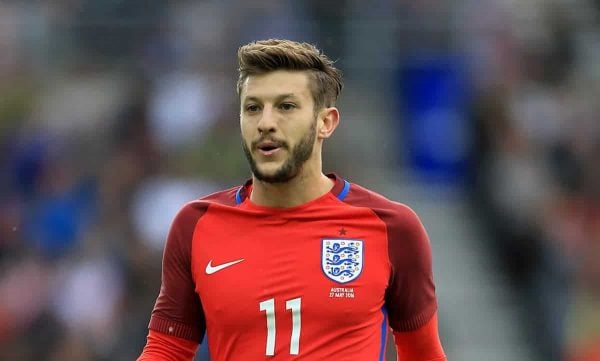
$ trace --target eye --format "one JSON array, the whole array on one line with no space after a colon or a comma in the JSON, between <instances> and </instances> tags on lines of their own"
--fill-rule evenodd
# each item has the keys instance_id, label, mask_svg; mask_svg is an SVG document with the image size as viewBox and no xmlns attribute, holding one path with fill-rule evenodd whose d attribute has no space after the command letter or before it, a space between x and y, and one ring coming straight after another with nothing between
<instances>
[{"instance_id":1,"label":"eye","mask_svg":"<svg viewBox=\"0 0 600 361\"><path fill-rule=\"evenodd\" d=\"M259 111L259 106L255 104L250 104L245 106L245 111L251 113L253 113Z\"/></svg>"},{"instance_id":2,"label":"eye","mask_svg":"<svg viewBox=\"0 0 600 361\"><path fill-rule=\"evenodd\" d=\"M296 105L292 103L282 103L281 105L280 103L280 108L285 111L288 111L296 108Z\"/></svg>"}]
</instances>

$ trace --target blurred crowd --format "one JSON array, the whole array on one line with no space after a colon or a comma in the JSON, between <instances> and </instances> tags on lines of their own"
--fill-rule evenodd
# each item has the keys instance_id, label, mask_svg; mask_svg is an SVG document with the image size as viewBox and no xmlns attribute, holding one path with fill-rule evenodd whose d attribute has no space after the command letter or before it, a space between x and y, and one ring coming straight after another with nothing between
<instances>
[{"instance_id":1,"label":"blurred crowd","mask_svg":"<svg viewBox=\"0 0 600 361\"><path fill-rule=\"evenodd\" d=\"M600 2L591 0L464 0L451 4L429 1L378 0L364 12L360 1L290 1L260 0L247 4L237 1L129 1L62 0L49 2L8 0L0 2L0 355L2 360L94 361L135 359L144 345L149 316L159 288L162 247L171 219L182 204L212 191L241 183L249 174L240 148L236 91L236 48L255 39L281 37L314 42L343 65L356 67L356 59L370 59L349 34L350 30L389 27L396 45L381 44L382 48L412 49L403 43L407 33L431 32L431 24L410 24L413 28L393 26L405 13L420 15L411 19L445 18L448 25L434 45L462 55L468 70L465 123L472 136L464 190L490 237L490 251L522 305L523 323L543 360L600 361L600 119ZM338 169L352 169L350 154L335 159ZM396 101L394 94L380 93L384 103Z\"/></svg>"},{"instance_id":2,"label":"blurred crowd","mask_svg":"<svg viewBox=\"0 0 600 361\"><path fill-rule=\"evenodd\" d=\"M512 286L522 307L522 319L533 344L537 345L543 360L600 360L600 211L600 93L600 10L600 2L570 1L528 1L514 4L510 13L498 8L488 8L488 13L476 11L468 27L480 27L485 30L476 33L477 42L487 42L487 46L474 48L480 55L471 57L477 61L488 58L482 74L476 74L475 94L472 100L471 115L476 132L472 175L475 207L491 237L491 251L507 280ZM482 7L491 5L484 1Z\"/></svg>"}]
</instances>

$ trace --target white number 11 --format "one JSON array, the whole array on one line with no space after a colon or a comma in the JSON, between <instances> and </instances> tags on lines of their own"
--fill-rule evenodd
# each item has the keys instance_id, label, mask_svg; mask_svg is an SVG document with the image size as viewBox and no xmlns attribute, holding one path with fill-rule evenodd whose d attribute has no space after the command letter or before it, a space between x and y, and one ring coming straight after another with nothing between
<instances>
[{"instance_id":1,"label":"white number 11","mask_svg":"<svg viewBox=\"0 0 600 361\"><path fill-rule=\"evenodd\" d=\"M291 310L292 314L292 329L290 345L290 354L295 355L299 355L299 345L301 326L301 298L297 298L286 301L286 310ZM266 311L267 330L266 353L267 356L273 356L275 349L276 330L275 319L275 300L273 298L260 302L259 306L260 311Z\"/></svg>"}]
</instances>

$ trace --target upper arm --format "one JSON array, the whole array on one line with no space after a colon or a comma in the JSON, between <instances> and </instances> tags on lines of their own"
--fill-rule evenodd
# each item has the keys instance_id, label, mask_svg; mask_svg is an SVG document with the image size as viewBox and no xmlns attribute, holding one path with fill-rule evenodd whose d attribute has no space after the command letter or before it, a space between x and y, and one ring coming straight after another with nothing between
<instances>
[{"instance_id":1,"label":"upper arm","mask_svg":"<svg viewBox=\"0 0 600 361\"><path fill-rule=\"evenodd\" d=\"M429 239L424 227L416 214L409 207L398 205L385 214L384 220L387 226L388 236L388 251L392 272L386 295L385 303L388 312L390 325L394 330L399 332L415 330L421 327L430 320L437 309L437 303L433 278L431 249Z\"/></svg>"},{"instance_id":2,"label":"upper arm","mask_svg":"<svg viewBox=\"0 0 600 361\"><path fill-rule=\"evenodd\" d=\"M178 213L171 226L164 249L162 268L161 288L152 313L149 328L162 333L197 342L201 342L205 329L205 321L199 296L195 292L195 285L191 268L191 244L198 220L206 210L206 206L195 204L188 204Z\"/></svg>"}]
</instances>

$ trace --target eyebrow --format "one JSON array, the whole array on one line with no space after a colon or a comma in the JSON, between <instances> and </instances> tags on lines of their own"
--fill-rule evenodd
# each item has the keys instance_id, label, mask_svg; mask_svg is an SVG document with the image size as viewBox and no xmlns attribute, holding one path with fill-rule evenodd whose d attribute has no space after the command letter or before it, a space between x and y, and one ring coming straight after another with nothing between
<instances>
[{"instance_id":1,"label":"eyebrow","mask_svg":"<svg viewBox=\"0 0 600 361\"><path fill-rule=\"evenodd\" d=\"M279 95L275 98L275 102L279 102L285 99L290 98L295 99L297 98L295 94L291 93L286 93L288 94L283 94ZM244 102L253 101L257 102L261 102L261 99L257 97L253 96L249 96L245 98Z\"/></svg>"}]
</instances>

